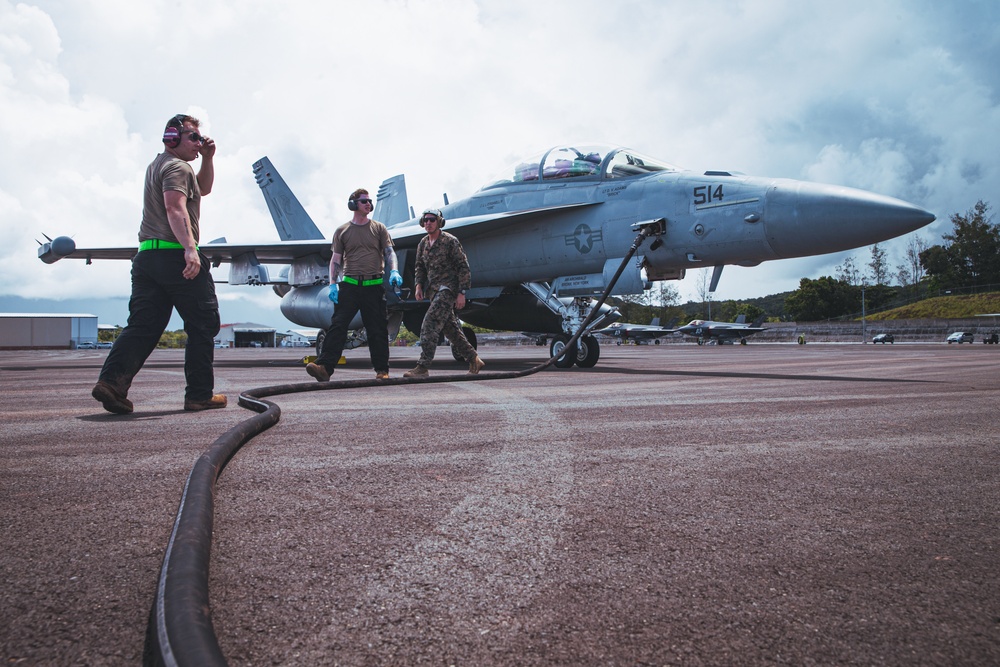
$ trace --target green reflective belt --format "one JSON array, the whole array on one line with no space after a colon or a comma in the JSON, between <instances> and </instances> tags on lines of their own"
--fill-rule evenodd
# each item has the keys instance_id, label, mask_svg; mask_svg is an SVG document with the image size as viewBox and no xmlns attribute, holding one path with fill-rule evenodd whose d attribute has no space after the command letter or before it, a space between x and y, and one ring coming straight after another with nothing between
<instances>
[{"instance_id":1,"label":"green reflective belt","mask_svg":"<svg viewBox=\"0 0 1000 667\"><path fill-rule=\"evenodd\" d=\"M157 239L149 239L151 240L142 241L139 245L139 251L158 249L183 249L183 245L180 243ZM196 251L198 248L196 245Z\"/></svg>"},{"instance_id":2,"label":"green reflective belt","mask_svg":"<svg viewBox=\"0 0 1000 667\"><path fill-rule=\"evenodd\" d=\"M342 282L353 285L368 286L380 285L384 282L382 278L369 279L360 281L357 279L350 276L344 276Z\"/></svg>"}]
</instances>

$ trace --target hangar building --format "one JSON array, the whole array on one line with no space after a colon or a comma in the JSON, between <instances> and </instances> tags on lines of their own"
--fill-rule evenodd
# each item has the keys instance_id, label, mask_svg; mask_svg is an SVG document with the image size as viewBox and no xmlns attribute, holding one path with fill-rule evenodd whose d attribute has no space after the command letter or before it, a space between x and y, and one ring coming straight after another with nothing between
<instances>
[{"instance_id":1,"label":"hangar building","mask_svg":"<svg viewBox=\"0 0 1000 667\"><path fill-rule=\"evenodd\" d=\"M0 349L75 349L81 343L96 344L98 340L98 319L96 315L86 314L14 313L0 313Z\"/></svg>"}]
</instances>

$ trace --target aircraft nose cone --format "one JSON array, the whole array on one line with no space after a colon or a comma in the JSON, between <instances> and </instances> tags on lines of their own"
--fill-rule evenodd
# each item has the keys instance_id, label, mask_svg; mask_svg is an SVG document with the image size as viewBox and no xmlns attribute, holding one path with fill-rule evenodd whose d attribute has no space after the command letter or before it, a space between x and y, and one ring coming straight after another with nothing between
<instances>
[{"instance_id":1,"label":"aircraft nose cone","mask_svg":"<svg viewBox=\"0 0 1000 667\"><path fill-rule=\"evenodd\" d=\"M767 191L764 218L768 243L777 255L784 258L830 253L870 245L902 235L920 228L935 220L935 215L905 201L853 188L779 179Z\"/></svg>"}]
</instances>

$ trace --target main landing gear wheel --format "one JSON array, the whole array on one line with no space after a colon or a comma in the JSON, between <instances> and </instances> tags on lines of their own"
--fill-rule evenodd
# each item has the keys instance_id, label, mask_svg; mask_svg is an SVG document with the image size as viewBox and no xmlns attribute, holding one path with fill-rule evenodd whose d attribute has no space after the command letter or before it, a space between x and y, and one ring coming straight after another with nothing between
<instances>
[{"instance_id":1,"label":"main landing gear wheel","mask_svg":"<svg viewBox=\"0 0 1000 667\"><path fill-rule=\"evenodd\" d=\"M321 355L324 341L326 336L326 331L320 330L317 335L315 347L317 357Z\"/></svg>"},{"instance_id":2,"label":"main landing gear wheel","mask_svg":"<svg viewBox=\"0 0 1000 667\"><path fill-rule=\"evenodd\" d=\"M568 350L566 344L571 337L565 335L559 335L554 337L550 347L550 356L561 355L553 364L558 368L570 368L575 364L582 368L590 368L595 366L600 356L600 344L594 335L587 335L580 338L575 345L575 354Z\"/></svg>"},{"instance_id":3,"label":"main landing gear wheel","mask_svg":"<svg viewBox=\"0 0 1000 667\"><path fill-rule=\"evenodd\" d=\"M561 334L554 337L550 345L550 356L562 355L554 361L554 366L558 368L571 368L576 362L577 345L572 346L575 349L569 349L567 345L570 337L564 334Z\"/></svg>"},{"instance_id":4,"label":"main landing gear wheel","mask_svg":"<svg viewBox=\"0 0 1000 667\"><path fill-rule=\"evenodd\" d=\"M591 368L595 366L599 359L600 355L600 344L594 335L585 335L579 340L576 360L576 364L582 368Z\"/></svg>"},{"instance_id":5,"label":"main landing gear wheel","mask_svg":"<svg viewBox=\"0 0 1000 667\"><path fill-rule=\"evenodd\" d=\"M477 338L475 332L469 327L462 327L462 332L467 340L473 348L473 349L478 350ZM453 358L457 361L461 362L465 362L466 360L460 357L457 352L454 345L451 345L451 350Z\"/></svg>"}]
</instances>

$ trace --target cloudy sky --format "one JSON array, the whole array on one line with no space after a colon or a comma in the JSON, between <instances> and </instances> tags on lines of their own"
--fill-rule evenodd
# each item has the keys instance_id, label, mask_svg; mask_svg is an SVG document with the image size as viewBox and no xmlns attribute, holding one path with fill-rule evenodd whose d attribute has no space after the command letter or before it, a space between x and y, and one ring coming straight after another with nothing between
<instances>
[{"instance_id":1,"label":"cloudy sky","mask_svg":"<svg viewBox=\"0 0 1000 667\"><path fill-rule=\"evenodd\" d=\"M948 218L983 199L1000 206L1000 4L994 0L813 0L678 1L668 0L312 0L308 1L0 0L0 298L61 299L52 309L77 313L82 299L128 296L128 262L41 264L35 252L43 233L72 235L80 246L129 245L136 241L144 168L159 150L163 123L176 112L193 113L218 144L216 190L203 201L203 240L274 241L275 231L251 172L253 160L268 155L325 233L349 217L343 200L359 184L374 190L388 176L405 173L411 206L421 208L466 196L519 157L556 144L595 142L622 145L694 170L723 169L853 186L908 200L935 213L940 220L918 233L933 244L951 228ZM727 268L715 299L749 298L797 288L799 278L830 275L847 254ZM270 289L220 286L224 321L244 320L247 304L259 305L259 322L286 327ZM684 298L695 296L695 272L679 285ZM901 260L905 239L887 245L893 264ZM870 255L863 249L850 253L863 265Z\"/></svg>"}]
</instances>

